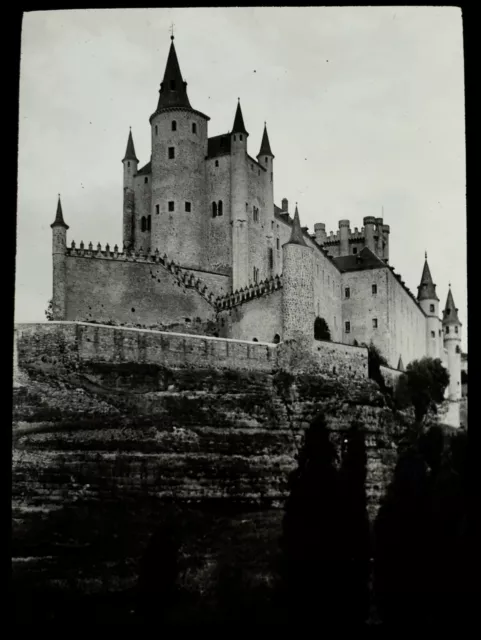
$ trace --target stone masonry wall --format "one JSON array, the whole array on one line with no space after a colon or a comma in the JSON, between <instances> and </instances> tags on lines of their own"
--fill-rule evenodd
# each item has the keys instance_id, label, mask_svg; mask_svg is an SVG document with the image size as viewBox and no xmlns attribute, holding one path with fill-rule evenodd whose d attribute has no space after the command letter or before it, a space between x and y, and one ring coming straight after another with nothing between
<instances>
[{"instance_id":1,"label":"stone masonry wall","mask_svg":"<svg viewBox=\"0 0 481 640\"><path fill-rule=\"evenodd\" d=\"M281 289L248 301L218 313L219 336L250 340L256 338L260 341L272 343L277 333L282 339L282 290Z\"/></svg>"},{"instance_id":2,"label":"stone masonry wall","mask_svg":"<svg viewBox=\"0 0 481 640\"><path fill-rule=\"evenodd\" d=\"M231 159L229 153L206 160L207 200L207 206L206 217L208 221L208 248L206 258L206 267L214 271L230 271L232 267L231 184ZM212 203L222 201L223 212L221 216L213 217Z\"/></svg>"}]
</instances>

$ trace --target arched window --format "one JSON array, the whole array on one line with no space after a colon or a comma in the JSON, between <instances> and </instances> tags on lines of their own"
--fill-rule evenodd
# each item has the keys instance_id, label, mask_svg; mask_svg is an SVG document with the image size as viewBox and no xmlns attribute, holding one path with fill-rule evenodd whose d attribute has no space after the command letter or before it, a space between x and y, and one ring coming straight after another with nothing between
<instances>
[{"instance_id":1,"label":"arched window","mask_svg":"<svg viewBox=\"0 0 481 640\"><path fill-rule=\"evenodd\" d=\"M192 133L195 134L197 133L197 127L196 123L192 123Z\"/></svg>"},{"instance_id":2,"label":"arched window","mask_svg":"<svg viewBox=\"0 0 481 640\"><path fill-rule=\"evenodd\" d=\"M147 231L151 231L151 216L150 214L147 218Z\"/></svg>"},{"instance_id":3,"label":"arched window","mask_svg":"<svg viewBox=\"0 0 481 640\"><path fill-rule=\"evenodd\" d=\"M217 215L217 204L218 203L214 202L212 204L212 216L214 219Z\"/></svg>"},{"instance_id":4,"label":"arched window","mask_svg":"<svg viewBox=\"0 0 481 640\"><path fill-rule=\"evenodd\" d=\"M223 214L223 204L222 200L219 200L218 205L218 211L217 215L219 216L222 216Z\"/></svg>"},{"instance_id":5,"label":"arched window","mask_svg":"<svg viewBox=\"0 0 481 640\"><path fill-rule=\"evenodd\" d=\"M276 344L280 343L280 336L279 334L275 334L273 341L274 344Z\"/></svg>"},{"instance_id":6,"label":"arched window","mask_svg":"<svg viewBox=\"0 0 481 640\"><path fill-rule=\"evenodd\" d=\"M141 219L141 230L142 232L146 231L146 225L147 227L146 220L145 216L144 215Z\"/></svg>"},{"instance_id":7,"label":"arched window","mask_svg":"<svg viewBox=\"0 0 481 640\"><path fill-rule=\"evenodd\" d=\"M177 123L174 119L174 121L172 121L171 125L172 131L176 131L177 129Z\"/></svg>"}]
</instances>

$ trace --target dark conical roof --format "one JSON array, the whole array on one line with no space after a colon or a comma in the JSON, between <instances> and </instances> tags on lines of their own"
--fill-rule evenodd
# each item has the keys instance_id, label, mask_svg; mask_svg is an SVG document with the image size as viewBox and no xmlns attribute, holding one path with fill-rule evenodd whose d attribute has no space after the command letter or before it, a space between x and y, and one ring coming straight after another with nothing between
<instances>
[{"instance_id":1,"label":"dark conical roof","mask_svg":"<svg viewBox=\"0 0 481 640\"><path fill-rule=\"evenodd\" d=\"M64 222L62 208L61 204L60 195L59 194L58 201L56 215L54 222L50 225L52 229L53 228L59 226L63 226L65 229L69 229L68 225Z\"/></svg>"},{"instance_id":2,"label":"dark conical roof","mask_svg":"<svg viewBox=\"0 0 481 640\"><path fill-rule=\"evenodd\" d=\"M402 358L402 356L400 355L397 368L399 371L404 372L405 370L404 364Z\"/></svg>"},{"instance_id":3,"label":"dark conical roof","mask_svg":"<svg viewBox=\"0 0 481 640\"><path fill-rule=\"evenodd\" d=\"M136 156L134 144L131 130L130 129L128 139L125 156L124 155L123 161L130 160L132 160L136 162L140 162Z\"/></svg>"},{"instance_id":4,"label":"dark conical roof","mask_svg":"<svg viewBox=\"0 0 481 640\"><path fill-rule=\"evenodd\" d=\"M449 288L446 304L445 308L443 312L443 325L456 325L462 326L458 316L458 310L455 306L451 288Z\"/></svg>"},{"instance_id":5,"label":"dark conical roof","mask_svg":"<svg viewBox=\"0 0 481 640\"><path fill-rule=\"evenodd\" d=\"M429 267L427 260L427 256L426 254L425 261L420 284L418 287L418 295L417 297L418 301L425 300L439 300L436 293L436 286L433 282Z\"/></svg>"},{"instance_id":6,"label":"dark conical roof","mask_svg":"<svg viewBox=\"0 0 481 640\"><path fill-rule=\"evenodd\" d=\"M187 93L187 83L183 80L172 36L171 39L172 40L169 52L164 75L159 94L159 99L157 109L158 110L170 107L184 107L191 108Z\"/></svg>"},{"instance_id":7,"label":"dark conical roof","mask_svg":"<svg viewBox=\"0 0 481 640\"><path fill-rule=\"evenodd\" d=\"M291 232L291 236L287 244L295 244L308 247L307 246L304 239L301 227L297 204L296 203L295 213L293 221L293 224Z\"/></svg>"},{"instance_id":8,"label":"dark conical roof","mask_svg":"<svg viewBox=\"0 0 481 640\"><path fill-rule=\"evenodd\" d=\"M243 133L249 135L245 127L242 113L240 103L239 99L234 120L233 128L231 133Z\"/></svg>"},{"instance_id":9,"label":"dark conical roof","mask_svg":"<svg viewBox=\"0 0 481 640\"><path fill-rule=\"evenodd\" d=\"M258 157L262 155L267 155L273 157L274 157L273 153L272 153L268 136L266 124L265 125L260 150L258 156Z\"/></svg>"}]
</instances>

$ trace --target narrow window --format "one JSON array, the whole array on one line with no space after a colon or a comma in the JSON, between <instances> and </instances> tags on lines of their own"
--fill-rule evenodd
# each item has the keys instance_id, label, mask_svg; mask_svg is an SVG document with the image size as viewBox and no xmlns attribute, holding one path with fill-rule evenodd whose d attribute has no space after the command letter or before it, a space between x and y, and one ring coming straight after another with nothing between
<instances>
[{"instance_id":1,"label":"narrow window","mask_svg":"<svg viewBox=\"0 0 481 640\"><path fill-rule=\"evenodd\" d=\"M378 322L377 318L373 318L372 324L374 329L378 327Z\"/></svg>"},{"instance_id":2,"label":"narrow window","mask_svg":"<svg viewBox=\"0 0 481 640\"><path fill-rule=\"evenodd\" d=\"M147 184L148 182L148 177L145 177L144 180L144 184Z\"/></svg>"},{"instance_id":3,"label":"narrow window","mask_svg":"<svg viewBox=\"0 0 481 640\"><path fill-rule=\"evenodd\" d=\"M191 212L191 202L187 202L186 200L185 205L185 211L187 212Z\"/></svg>"},{"instance_id":4,"label":"narrow window","mask_svg":"<svg viewBox=\"0 0 481 640\"><path fill-rule=\"evenodd\" d=\"M461 350L458 344L456 347L456 350L455 350L457 354L460 354L461 352Z\"/></svg>"},{"instance_id":5,"label":"narrow window","mask_svg":"<svg viewBox=\"0 0 481 640\"><path fill-rule=\"evenodd\" d=\"M270 181L273 182L273 174L271 171L270 177Z\"/></svg>"},{"instance_id":6,"label":"narrow window","mask_svg":"<svg viewBox=\"0 0 481 640\"><path fill-rule=\"evenodd\" d=\"M168 209L170 212L174 211L174 201L169 201L168 204Z\"/></svg>"},{"instance_id":7,"label":"narrow window","mask_svg":"<svg viewBox=\"0 0 481 640\"><path fill-rule=\"evenodd\" d=\"M435 331L431 331L431 337L434 338L435 338Z\"/></svg>"},{"instance_id":8,"label":"narrow window","mask_svg":"<svg viewBox=\"0 0 481 640\"><path fill-rule=\"evenodd\" d=\"M280 338L279 334L277 334L275 335L273 340L274 344L276 344L280 343Z\"/></svg>"},{"instance_id":9,"label":"narrow window","mask_svg":"<svg viewBox=\"0 0 481 640\"><path fill-rule=\"evenodd\" d=\"M177 123L174 119L174 121L172 121L171 125L172 131L176 131L177 129Z\"/></svg>"},{"instance_id":10,"label":"narrow window","mask_svg":"<svg viewBox=\"0 0 481 640\"><path fill-rule=\"evenodd\" d=\"M169 147L168 150L168 155L169 159L174 159L175 157L175 148L173 147Z\"/></svg>"},{"instance_id":11,"label":"narrow window","mask_svg":"<svg viewBox=\"0 0 481 640\"><path fill-rule=\"evenodd\" d=\"M158 127L159 126L155 125L155 134L157 137L158 133Z\"/></svg>"},{"instance_id":12,"label":"narrow window","mask_svg":"<svg viewBox=\"0 0 481 640\"><path fill-rule=\"evenodd\" d=\"M218 167L219 166L219 162L217 159L215 162L215 167Z\"/></svg>"},{"instance_id":13,"label":"narrow window","mask_svg":"<svg viewBox=\"0 0 481 640\"><path fill-rule=\"evenodd\" d=\"M218 203L214 202L212 204L212 216L214 219L217 215L217 204Z\"/></svg>"},{"instance_id":14,"label":"narrow window","mask_svg":"<svg viewBox=\"0 0 481 640\"><path fill-rule=\"evenodd\" d=\"M351 288L347 287L345 289L345 297L346 299L350 298L350 289Z\"/></svg>"},{"instance_id":15,"label":"narrow window","mask_svg":"<svg viewBox=\"0 0 481 640\"><path fill-rule=\"evenodd\" d=\"M373 284L372 287L372 294L375 295L377 294L377 284Z\"/></svg>"},{"instance_id":16,"label":"narrow window","mask_svg":"<svg viewBox=\"0 0 481 640\"><path fill-rule=\"evenodd\" d=\"M455 328L455 332L457 335L458 331L458 327L456 324Z\"/></svg>"},{"instance_id":17,"label":"narrow window","mask_svg":"<svg viewBox=\"0 0 481 640\"><path fill-rule=\"evenodd\" d=\"M449 326L446 326L445 333L448 334L449 334Z\"/></svg>"},{"instance_id":18,"label":"narrow window","mask_svg":"<svg viewBox=\"0 0 481 640\"><path fill-rule=\"evenodd\" d=\"M268 159L266 156L265 160L265 164L268 164Z\"/></svg>"},{"instance_id":19,"label":"narrow window","mask_svg":"<svg viewBox=\"0 0 481 640\"><path fill-rule=\"evenodd\" d=\"M218 203L218 216L222 216L223 214L223 202L220 200Z\"/></svg>"},{"instance_id":20,"label":"narrow window","mask_svg":"<svg viewBox=\"0 0 481 640\"><path fill-rule=\"evenodd\" d=\"M130 161L128 161L128 167L130 167Z\"/></svg>"},{"instance_id":21,"label":"narrow window","mask_svg":"<svg viewBox=\"0 0 481 640\"><path fill-rule=\"evenodd\" d=\"M170 90L175 90L176 88L176 84L175 80L171 80L170 83Z\"/></svg>"},{"instance_id":22,"label":"narrow window","mask_svg":"<svg viewBox=\"0 0 481 640\"><path fill-rule=\"evenodd\" d=\"M239 137L240 141L244 140L243 139L243 137L241 133Z\"/></svg>"},{"instance_id":23,"label":"narrow window","mask_svg":"<svg viewBox=\"0 0 481 640\"><path fill-rule=\"evenodd\" d=\"M440 329L439 331L439 336L443 335L442 334L442 332Z\"/></svg>"},{"instance_id":24,"label":"narrow window","mask_svg":"<svg viewBox=\"0 0 481 640\"><path fill-rule=\"evenodd\" d=\"M246 213L248 210L248 203L245 204L246 209Z\"/></svg>"},{"instance_id":25,"label":"narrow window","mask_svg":"<svg viewBox=\"0 0 481 640\"><path fill-rule=\"evenodd\" d=\"M353 247L353 254L357 254L357 247Z\"/></svg>"},{"instance_id":26,"label":"narrow window","mask_svg":"<svg viewBox=\"0 0 481 640\"><path fill-rule=\"evenodd\" d=\"M254 266L253 271L253 278L255 284L256 281L256 269Z\"/></svg>"},{"instance_id":27,"label":"narrow window","mask_svg":"<svg viewBox=\"0 0 481 640\"><path fill-rule=\"evenodd\" d=\"M160 208L159 204L156 204L155 206L156 214L159 214L160 212Z\"/></svg>"},{"instance_id":28,"label":"narrow window","mask_svg":"<svg viewBox=\"0 0 481 640\"><path fill-rule=\"evenodd\" d=\"M151 231L151 216L150 214L147 218L147 231Z\"/></svg>"},{"instance_id":29,"label":"narrow window","mask_svg":"<svg viewBox=\"0 0 481 640\"><path fill-rule=\"evenodd\" d=\"M141 219L141 230L143 233L146 229L146 219L144 215Z\"/></svg>"},{"instance_id":30,"label":"narrow window","mask_svg":"<svg viewBox=\"0 0 481 640\"><path fill-rule=\"evenodd\" d=\"M274 266L273 248L269 248L269 268L272 270Z\"/></svg>"},{"instance_id":31,"label":"narrow window","mask_svg":"<svg viewBox=\"0 0 481 640\"><path fill-rule=\"evenodd\" d=\"M350 323L351 322L347 321L345 323L345 333L350 333Z\"/></svg>"},{"instance_id":32,"label":"narrow window","mask_svg":"<svg viewBox=\"0 0 481 640\"><path fill-rule=\"evenodd\" d=\"M195 134L197 133L197 127L196 123L192 123L192 133Z\"/></svg>"},{"instance_id":33,"label":"narrow window","mask_svg":"<svg viewBox=\"0 0 481 640\"><path fill-rule=\"evenodd\" d=\"M280 248L280 243L279 238L276 238L276 247L278 251Z\"/></svg>"}]
</instances>

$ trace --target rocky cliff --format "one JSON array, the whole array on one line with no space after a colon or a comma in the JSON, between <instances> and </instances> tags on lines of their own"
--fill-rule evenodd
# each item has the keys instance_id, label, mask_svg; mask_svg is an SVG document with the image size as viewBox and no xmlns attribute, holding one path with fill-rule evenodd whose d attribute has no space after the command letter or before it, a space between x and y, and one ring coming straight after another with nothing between
<instances>
[{"instance_id":1,"label":"rocky cliff","mask_svg":"<svg viewBox=\"0 0 481 640\"><path fill-rule=\"evenodd\" d=\"M186 366L178 368L148 364L83 362L73 367L39 360L24 367L21 382L13 391L13 577L18 593L29 593L29 607L45 617L57 595L69 593L99 594L126 593L136 585L141 560L150 536L169 518L175 518L181 552L179 586L186 597L192 597L192 614L201 595L206 602L215 602L216 577L222 564L239 564L250 589L268 590L273 577L288 477L305 428L320 411L325 413L333 441L339 449L345 432L356 419L365 427L368 462L366 490L371 518L387 486L396 457L396 441L403 429L402 420L391 412L376 384L364 378L352 379L306 372L294 375L283 370L250 372Z\"/></svg>"}]
</instances>

